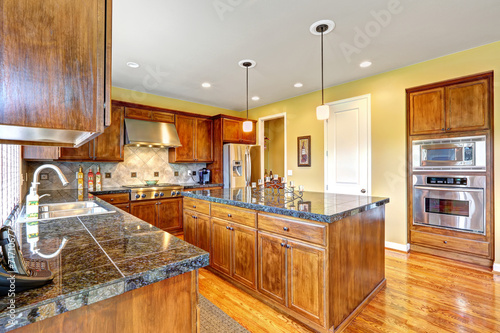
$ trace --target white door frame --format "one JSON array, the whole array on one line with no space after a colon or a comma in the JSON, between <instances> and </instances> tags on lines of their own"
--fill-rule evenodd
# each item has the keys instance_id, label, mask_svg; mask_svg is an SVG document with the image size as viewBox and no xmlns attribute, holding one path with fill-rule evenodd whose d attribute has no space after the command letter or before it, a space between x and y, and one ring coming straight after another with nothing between
<instances>
[{"instance_id":1,"label":"white door frame","mask_svg":"<svg viewBox=\"0 0 500 333\"><path fill-rule=\"evenodd\" d=\"M357 101L357 100L366 99L368 104L367 109L367 113L368 131L367 135L368 139L368 176L367 195L370 196L372 187L371 185L372 177L371 173L372 169L371 152L371 93L363 95L336 101L324 104L331 106L343 103ZM324 189L327 193L328 175L328 158L327 154L328 148L328 123L326 119L324 122Z\"/></svg>"},{"instance_id":2,"label":"white door frame","mask_svg":"<svg viewBox=\"0 0 500 333\"><path fill-rule=\"evenodd\" d=\"M264 178L264 122L270 120L281 118L285 119L284 120L284 169L285 175L279 175L287 178L286 172L287 174L287 125L286 112L272 115L264 117L258 119L259 133L259 137L258 142L261 147L261 174L260 178Z\"/></svg>"}]
</instances>

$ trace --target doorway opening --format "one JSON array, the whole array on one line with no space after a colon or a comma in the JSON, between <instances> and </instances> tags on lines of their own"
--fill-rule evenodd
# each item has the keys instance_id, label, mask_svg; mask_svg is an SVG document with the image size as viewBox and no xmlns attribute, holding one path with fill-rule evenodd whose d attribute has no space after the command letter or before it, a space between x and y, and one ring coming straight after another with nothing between
<instances>
[{"instance_id":1,"label":"doorway opening","mask_svg":"<svg viewBox=\"0 0 500 333\"><path fill-rule=\"evenodd\" d=\"M259 144L261 147L261 178L268 176L272 173L273 175L276 174L280 177L286 177L287 164L286 145L286 113L282 113L266 117L259 118Z\"/></svg>"}]
</instances>

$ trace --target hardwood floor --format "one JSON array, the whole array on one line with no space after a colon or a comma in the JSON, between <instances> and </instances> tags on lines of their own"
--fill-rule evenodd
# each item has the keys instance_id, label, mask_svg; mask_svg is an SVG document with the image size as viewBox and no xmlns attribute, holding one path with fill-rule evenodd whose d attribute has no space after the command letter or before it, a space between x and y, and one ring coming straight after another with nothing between
<instances>
[{"instance_id":1,"label":"hardwood floor","mask_svg":"<svg viewBox=\"0 0 500 333\"><path fill-rule=\"evenodd\" d=\"M473 266L446 259L415 253L409 254L386 250L386 271L387 287L378 294L344 332L500 332L500 276ZM200 293L246 328L251 332L311 332L310 330L252 297L205 269L200 269L199 287Z\"/></svg>"}]
</instances>

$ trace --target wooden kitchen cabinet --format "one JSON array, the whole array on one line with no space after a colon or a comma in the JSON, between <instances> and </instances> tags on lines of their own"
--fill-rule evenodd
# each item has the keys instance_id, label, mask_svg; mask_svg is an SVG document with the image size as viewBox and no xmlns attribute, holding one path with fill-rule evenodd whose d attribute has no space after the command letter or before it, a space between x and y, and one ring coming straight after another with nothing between
<instances>
[{"instance_id":1,"label":"wooden kitchen cabinet","mask_svg":"<svg viewBox=\"0 0 500 333\"><path fill-rule=\"evenodd\" d=\"M182 198L168 198L170 199L139 201L135 201L130 204L130 213L135 216L167 232L174 233L182 232Z\"/></svg>"},{"instance_id":2,"label":"wooden kitchen cabinet","mask_svg":"<svg viewBox=\"0 0 500 333\"><path fill-rule=\"evenodd\" d=\"M211 248L210 252L212 257L211 266L215 269L233 278L233 279L250 288L256 289L257 285L257 233L256 229L247 227L216 218L211 218L212 232Z\"/></svg>"},{"instance_id":3,"label":"wooden kitchen cabinet","mask_svg":"<svg viewBox=\"0 0 500 333\"><path fill-rule=\"evenodd\" d=\"M407 89L407 99L409 135L420 135L459 132L490 129L490 117L492 105L492 91L493 74L490 72L471 76L414 88Z\"/></svg>"},{"instance_id":4,"label":"wooden kitchen cabinet","mask_svg":"<svg viewBox=\"0 0 500 333\"><path fill-rule=\"evenodd\" d=\"M169 149L169 158L172 163L193 162L213 162L212 135L212 121L211 119L177 115L175 122L180 141L182 145L181 147L173 148Z\"/></svg>"},{"instance_id":5,"label":"wooden kitchen cabinet","mask_svg":"<svg viewBox=\"0 0 500 333\"><path fill-rule=\"evenodd\" d=\"M104 132L95 139L77 148L26 146L23 149L23 158L27 160L51 160L74 161L91 161L114 162L119 162L124 160L123 149L124 151L124 112L123 107L113 106L111 114L111 125L104 130Z\"/></svg>"},{"instance_id":6,"label":"wooden kitchen cabinet","mask_svg":"<svg viewBox=\"0 0 500 333\"><path fill-rule=\"evenodd\" d=\"M188 210L184 210L183 228L184 232L184 240L210 253L210 217L206 215L193 211Z\"/></svg>"},{"instance_id":7,"label":"wooden kitchen cabinet","mask_svg":"<svg viewBox=\"0 0 500 333\"><path fill-rule=\"evenodd\" d=\"M184 210L183 215L183 227L184 241L196 246L197 241L196 236L196 217L193 213L193 212L186 210Z\"/></svg>"},{"instance_id":8,"label":"wooden kitchen cabinet","mask_svg":"<svg viewBox=\"0 0 500 333\"><path fill-rule=\"evenodd\" d=\"M223 138L224 143L233 143L252 144L256 143L256 123L254 120L252 131L250 132L243 132L243 120L239 120L226 118L223 118L222 122L222 126Z\"/></svg>"},{"instance_id":9,"label":"wooden kitchen cabinet","mask_svg":"<svg viewBox=\"0 0 500 333\"><path fill-rule=\"evenodd\" d=\"M47 0L42 2L25 0L5 0L0 3L2 15L1 35L10 37L0 39L2 54L2 77L3 83L0 89L0 99L2 103L0 114L0 142L42 146L71 146L87 142L103 132L110 123L111 61L111 0L68 1L56 0ZM24 128L22 137L15 136L16 127L10 126L18 126ZM50 135L36 135L40 128L47 129ZM56 134L58 130L68 130L69 137ZM10 131L6 131L4 125L9 125Z\"/></svg>"},{"instance_id":10,"label":"wooden kitchen cabinet","mask_svg":"<svg viewBox=\"0 0 500 333\"><path fill-rule=\"evenodd\" d=\"M123 203L121 204L115 204L114 206L128 213L130 213L130 204L128 203Z\"/></svg>"},{"instance_id":11,"label":"wooden kitchen cabinet","mask_svg":"<svg viewBox=\"0 0 500 333\"><path fill-rule=\"evenodd\" d=\"M284 245L284 240L280 237L275 236L259 232L258 237L258 269L259 273L258 284L258 291L277 302L284 305L286 304L286 253Z\"/></svg>"},{"instance_id":12,"label":"wooden kitchen cabinet","mask_svg":"<svg viewBox=\"0 0 500 333\"><path fill-rule=\"evenodd\" d=\"M175 114L171 113L159 111L154 111L146 109L139 108L133 107L125 107L125 117L128 118L141 120L161 122L174 123L175 119Z\"/></svg>"},{"instance_id":13,"label":"wooden kitchen cabinet","mask_svg":"<svg viewBox=\"0 0 500 333\"><path fill-rule=\"evenodd\" d=\"M129 200L130 194L128 193L116 193L114 194L106 194L96 195L96 197L113 205L118 208L130 213L130 205Z\"/></svg>"}]
</instances>

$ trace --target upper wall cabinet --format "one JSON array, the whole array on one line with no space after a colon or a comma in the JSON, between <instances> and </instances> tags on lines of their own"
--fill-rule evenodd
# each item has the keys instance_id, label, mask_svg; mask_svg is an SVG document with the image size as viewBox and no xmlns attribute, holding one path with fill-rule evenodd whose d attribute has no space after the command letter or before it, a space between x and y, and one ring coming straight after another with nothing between
<instances>
[{"instance_id":1,"label":"upper wall cabinet","mask_svg":"<svg viewBox=\"0 0 500 333\"><path fill-rule=\"evenodd\" d=\"M492 96L493 72L480 74L425 86L407 89L407 101L409 128L409 135L435 134L449 132L457 132L489 129L491 121L490 116L492 105Z\"/></svg>"},{"instance_id":2,"label":"upper wall cabinet","mask_svg":"<svg viewBox=\"0 0 500 333\"><path fill-rule=\"evenodd\" d=\"M111 77L111 0L96 0L78 1L56 0L35 1L27 0L2 0L0 4L2 19L0 44L2 65L0 69L1 84L0 89L0 142L28 145L42 145L76 147L84 144L104 131L105 127L110 125L111 106L110 99Z\"/></svg>"},{"instance_id":3,"label":"upper wall cabinet","mask_svg":"<svg viewBox=\"0 0 500 333\"><path fill-rule=\"evenodd\" d=\"M43 147L31 146L25 146L23 150L23 158L27 160L54 160L77 161L91 161L114 162L119 162L124 160L124 108L119 106L113 106L111 117L112 119L111 126L107 127L101 135L80 147L76 148Z\"/></svg>"},{"instance_id":4,"label":"upper wall cabinet","mask_svg":"<svg viewBox=\"0 0 500 333\"><path fill-rule=\"evenodd\" d=\"M183 115L176 115L175 124L182 146L177 148L170 148L169 153L169 161L172 163L195 162L213 162L213 127L212 120L206 118L185 116Z\"/></svg>"},{"instance_id":5,"label":"upper wall cabinet","mask_svg":"<svg viewBox=\"0 0 500 333\"><path fill-rule=\"evenodd\" d=\"M222 123L223 143L237 143L256 144L256 123L257 122L253 121L253 127L251 132L243 132L243 120L232 119L228 118L222 118Z\"/></svg>"},{"instance_id":6,"label":"upper wall cabinet","mask_svg":"<svg viewBox=\"0 0 500 333\"><path fill-rule=\"evenodd\" d=\"M174 123L175 119L175 115L172 113L163 112L131 107L126 107L125 112L125 117L134 119L152 121L161 122Z\"/></svg>"}]
</instances>

